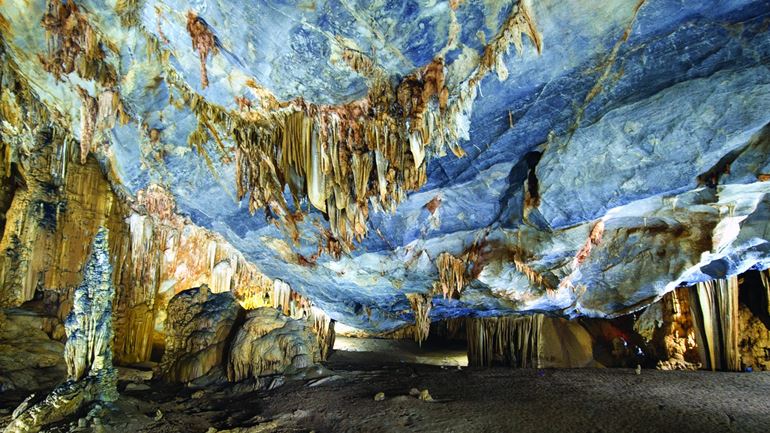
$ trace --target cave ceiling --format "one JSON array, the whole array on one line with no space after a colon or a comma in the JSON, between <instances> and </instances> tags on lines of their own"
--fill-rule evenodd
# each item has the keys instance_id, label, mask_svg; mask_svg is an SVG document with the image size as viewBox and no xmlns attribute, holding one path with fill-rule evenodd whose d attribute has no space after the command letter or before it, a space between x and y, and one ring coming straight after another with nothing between
<instances>
[{"instance_id":1,"label":"cave ceiling","mask_svg":"<svg viewBox=\"0 0 770 433\"><path fill-rule=\"evenodd\" d=\"M1 0L0 23L5 48L38 96L87 151L98 157L115 188L130 197L154 183L173 193L180 213L223 236L269 277L283 280L342 323L367 330L386 331L414 321L407 293L433 293L432 319L542 311L573 316L611 317L638 309L678 286L770 267L770 31L770 2L745 0L682 1L666 0L528 0L376 1L80 0L66 8L57 0ZM61 49L74 40L86 46ZM75 68L67 68L67 55L74 58Z\"/></svg>"}]
</instances>

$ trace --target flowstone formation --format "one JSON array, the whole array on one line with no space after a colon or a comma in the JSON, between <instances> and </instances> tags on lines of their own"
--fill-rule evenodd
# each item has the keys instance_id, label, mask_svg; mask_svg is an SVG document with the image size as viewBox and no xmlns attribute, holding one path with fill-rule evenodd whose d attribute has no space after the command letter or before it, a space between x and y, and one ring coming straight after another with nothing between
<instances>
[{"instance_id":1,"label":"flowstone formation","mask_svg":"<svg viewBox=\"0 0 770 433\"><path fill-rule=\"evenodd\" d=\"M233 340L227 364L227 378L234 383L249 378L257 378L264 375L283 374L290 374L314 364L322 359L317 338L306 321L287 317L273 308L260 308L248 312L246 319Z\"/></svg>"},{"instance_id":2,"label":"flowstone formation","mask_svg":"<svg viewBox=\"0 0 770 433\"><path fill-rule=\"evenodd\" d=\"M586 330L578 324L561 318L546 317L542 313L524 316L515 316L475 319L466 319L466 327L469 365L481 366L502 365L524 368L574 368L596 366L593 354L593 340Z\"/></svg>"},{"instance_id":3,"label":"flowstone formation","mask_svg":"<svg viewBox=\"0 0 770 433\"><path fill-rule=\"evenodd\" d=\"M68 376L66 381L57 387L45 398L35 402L33 394L15 410L12 419L4 431L8 433L37 432L47 425L64 419L92 402L111 402L117 399L117 372L112 363L112 344L113 340L112 319L112 300L114 296L114 288L111 281L112 268L110 262L106 229L100 228L93 240L91 256L84 270L82 283L75 291L72 311L65 322L65 327L68 338L64 348L64 358L66 362Z\"/></svg>"},{"instance_id":4,"label":"flowstone formation","mask_svg":"<svg viewBox=\"0 0 770 433\"><path fill-rule=\"evenodd\" d=\"M695 293L688 288L681 288L668 293L659 301L649 306L640 316L634 325L635 329L650 346L650 354L659 360L656 368L668 370L696 370L702 367L701 355L698 350L696 330L693 320L693 313L698 310L690 305L698 297L692 297Z\"/></svg>"}]
</instances>

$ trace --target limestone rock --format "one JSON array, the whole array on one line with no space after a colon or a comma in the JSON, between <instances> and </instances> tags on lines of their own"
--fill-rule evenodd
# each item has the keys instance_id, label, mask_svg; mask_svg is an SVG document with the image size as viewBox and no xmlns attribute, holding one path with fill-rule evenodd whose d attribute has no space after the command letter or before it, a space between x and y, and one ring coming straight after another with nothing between
<instances>
[{"instance_id":1,"label":"limestone rock","mask_svg":"<svg viewBox=\"0 0 770 433\"><path fill-rule=\"evenodd\" d=\"M545 317L540 328L540 341L538 355L541 368L577 368L593 366L595 364L593 354L593 342L589 333L576 321L567 320L563 318L551 318Z\"/></svg>"},{"instance_id":2,"label":"limestone rock","mask_svg":"<svg viewBox=\"0 0 770 433\"><path fill-rule=\"evenodd\" d=\"M161 373L165 380L172 382L188 382L204 376L223 365L226 356L225 350L233 330L233 326L243 310L230 292L212 293L206 284L198 288L194 288L181 292L173 297L168 304L166 326L166 348L160 366Z\"/></svg>"},{"instance_id":3,"label":"limestone rock","mask_svg":"<svg viewBox=\"0 0 770 433\"><path fill-rule=\"evenodd\" d=\"M272 308L259 308L248 313L245 322L233 341L227 367L228 380L235 382L251 377L255 378L264 375L290 373L298 369L309 367L320 360L320 353L316 336L306 321L292 319Z\"/></svg>"},{"instance_id":4,"label":"limestone rock","mask_svg":"<svg viewBox=\"0 0 770 433\"><path fill-rule=\"evenodd\" d=\"M741 339L739 345L741 359L741 363L744 367L751 367L756 371L766 371L770 370L770 360L768 360L768 353L770 353L770 331L757 316L753 315L749 308L741 306L739 313L740 322L739 325Z\"/></svg>"},{"instance_id":5,"label":"limestone rock","mask_svg":"<svg viewBox=\"0 0 770 433\"><path fill-rule=\"evenodd\" d=\"M634 328L647 343L649 350L649 355L658 360L657 368L663 370L695 370L701 368L701 361L696 342L696 330L693 323L693 312L691 308L692 294L688 288L679 288L661 297L659 301L652 304L641 314L634 324Z\"/></svg>"},{"instance_id":6,"label":"limestone rock","mask_svg":"<svg viewBox=\"0 0 770 433\"><path fill-rule=\"evenodd\" d=\"M433 399L428 390L426 389L422 389L424 390L420 391L418 398L423 401L433 401Z\"/></svg>"}]
</instances>

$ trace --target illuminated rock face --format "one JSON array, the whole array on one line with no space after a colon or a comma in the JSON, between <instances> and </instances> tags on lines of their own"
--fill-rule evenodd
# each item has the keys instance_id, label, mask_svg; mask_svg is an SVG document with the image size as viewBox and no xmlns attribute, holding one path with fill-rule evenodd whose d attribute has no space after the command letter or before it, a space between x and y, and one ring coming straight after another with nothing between
<instances>
[{"instance_id":1,"label":"illuminated rock face","mask_svg":"<svg viewBox=\"0 0 770 433\"><path fill-rule=\"evenodd\" d=\"M220 372L227 356L226 349L232 337L234 324L243 311L230 292L212 293L207 285L197 288L193 288L177 294L169 303L166 324L166 347L161 365L163 377L168 381L186 383L210 374Z\"/></svg>"},{"instance_id":2,"label":"illuminated rock face","mask_svg":"<svg viewBox=\"0 0 770 433\"><path fill-rule=\"evenodd\" d=\"M585 2L553 0L509 2L316 2L312 8L262 1L248 7L230 0L190 4L176 1L110 4L89 0L49 17L45 30L41 24L48 2L7 0L0 7L4 44L39 99L56 111L83 152L93 152L109 171L115 190L131 196L155 182L168 185L181 211L194 223L218 233L266 276L283 280L338 321L369 330L389 330L415 321L407 295L433 293L430 319L543 311L572 315L611 316L638 309L676 287L770 266L770 156L770 73L765 66L770 55L770 34L765 29L770 7L766 1L738 0L683 3L671 0ZM33 242L20 213L11 212L3 223L18 235L4 237L3 250L22 251L16 259L40 268L30 256ZM157 285L147 283L146 296L119 301L136 308L143 330L155 323ZM102 42L78 52L61 51L52 39L93 37ZM130 342L119 336L127 360L143 359L149 352L148 338ZM27 279L21 289L3 290L0 301L15 293L8 305L31 298L35 283ZM72 71L59 70L27 53L74 58ZM76 34L58 35L52 25L65 13L77 18ZM227 280L235 265L219 265L211 280ZM4 280L22 281L14 266L2 267ZM27 119L12 121L4 110L5 128L24 129ZM24 146L13 144L8 161L24 159ZM0 206L13 193L0 190ZM22 189L18 200L36 200ZM298 96L317 106L288 101ZM73 78L57 82L57 73ZM385 129L395 138L386 144Z\"/></svg>"},{"instance_id":3,"label":"illuminated rock face","mask_svg":"<svg viewBox=\"0 0 770 433\"><path fill-rule=\"evenodd\" d=\"M270 308L259 308L248 313L245 321L233 340L227 365L227 374L230 381L240 381L251 377L255 378L265 375L291 373L314 364L321 359L316 335L312 332L307 321L292 319L284 315L280 311Z\"/></svg>"}]
</instances>

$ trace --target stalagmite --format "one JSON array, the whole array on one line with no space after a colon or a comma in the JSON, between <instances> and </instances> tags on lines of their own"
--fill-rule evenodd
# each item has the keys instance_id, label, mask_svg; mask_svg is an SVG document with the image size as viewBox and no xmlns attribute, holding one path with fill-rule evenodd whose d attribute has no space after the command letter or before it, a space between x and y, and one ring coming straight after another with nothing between
<instances>
[{"instance_id":1,"label":"stalagmite","mask_svg":"<svg viewBox=\"0 0 770 433\"><path fill-rule=\"evenodd\" d=\"M692 297L698 300L693 305L693 320L696 330L699 352L706 368L713 370L719 370L740 371L740 357L738 345L739 308L738 303L738 280L736 275L727 279L713 280L698 284L691 289Z\"/></svg>"},{"instance_id":2,"label":"stalagmite","mask_svg":"<svg viewBox=\"0 0 770 433\"><path fill-rule=\"evenodd\" d=\"M5 433L37 432L46 425L59 421L75 413L86 405L94 401L102 401L109 402L117 399L117 373L112 364L112 301L115 291L112 282L112 272L107 241L107 230L101 227L94 238L90 259L85 268L81 285L75 290L73 308L65 323L65 327L68 339L65 345L65 357L68 373L68 380L57 387L43 400L26 408L26 401L14 412L12 420L5 429Z\"/></svg>"},{"instance_id":3,"label":"stalagmite","mask_svg":"<svg viewBox=\"0 0 770 433\"><path fill-rule=\"evenodd\" d=\"M663 296L659 301L651 305L642 313L634 324L634 328L648 344L650 348L649 355L658 359L657 368L663 370L696 370L702 367L696 341L696 330L693 323L692 301L690 289L685 288L678 288Z\"/></svg>"},{"instance_id":4,"label":"stalagmite","mask_svg":"<svg viewBox=\"0 0 770 433\"><path fill-rule=\"evenodd\" d=\"M770 331L759 317L755 316L747 306L741 304L739 312L739 334L740 338L739 345L741 366L745 368L750 368L756 371L770 371Z\"/></svg>"}]
</instances>

